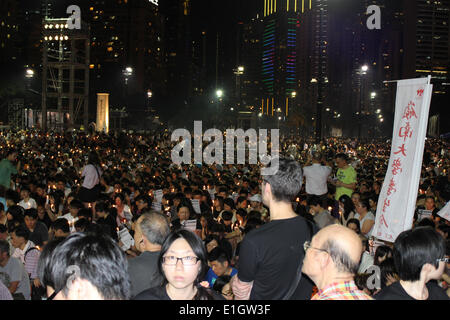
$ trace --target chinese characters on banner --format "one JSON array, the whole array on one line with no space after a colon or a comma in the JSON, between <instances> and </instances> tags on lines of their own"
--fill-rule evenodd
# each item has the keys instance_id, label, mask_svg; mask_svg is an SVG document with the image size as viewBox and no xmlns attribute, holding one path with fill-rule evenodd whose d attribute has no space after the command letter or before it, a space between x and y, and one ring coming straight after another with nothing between
<instances>
[{"instance_id":1,"label":"chinese characters on banner","mask_svg":"<svg viewBox=\"0 0 450 320\"><path fill-rule=\"evenodd\" d=\"M376 238L390 242L394 242L397 236L405 230L411 229L419 184L426 133L432 89L429 78L423 78L398 81L391 152L388 167L379 198L376 215L376 220L372 235Z\"/></svg>"}]
</instances>

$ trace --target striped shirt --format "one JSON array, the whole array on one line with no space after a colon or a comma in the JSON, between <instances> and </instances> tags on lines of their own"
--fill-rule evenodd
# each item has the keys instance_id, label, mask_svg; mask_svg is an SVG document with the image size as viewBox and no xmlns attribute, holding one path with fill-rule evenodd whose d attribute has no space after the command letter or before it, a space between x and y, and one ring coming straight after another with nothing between
<instances>
[{"instance_id":1,"label":"striped shirt","mask_svg":"<svg viewBox=\"0 0 450 320\"><path fill-rule=\"evenodd\" d=\"M313 296L311 300L372 300L374 299L362 291L358 289L354 282L355 281L346 281L341 283L333 283L327 286L323 290L319 290L317 294Z\"/></svg>"},{"instance_id":2,"label":"striped shirt","mask_svg":"<svg viewBox=\"0 0 450 320\"><path fill-rule=\"evenodd\" d=\"M6 286L0 281L0 301L5 300L13 300L12 296L10 292Z\"/></svg>"},{"instance_id":3,"label":"striped shirt","mask_svg":"<svg viewBox=\"0 0 450 320\"><path fill-rule=\"evenodd\" d=\"M35 247L35 245L32 241L28 241L23 250L19 249L21 248L16 248L12 256L18 258L24 264L26 272L27 272L30 277L30 279L34 279L37 278L37 268L38 262L40 255L40 251L38 250L33 250L35 249L28 251L28 250Z\"/></svg>"}]
</instances>

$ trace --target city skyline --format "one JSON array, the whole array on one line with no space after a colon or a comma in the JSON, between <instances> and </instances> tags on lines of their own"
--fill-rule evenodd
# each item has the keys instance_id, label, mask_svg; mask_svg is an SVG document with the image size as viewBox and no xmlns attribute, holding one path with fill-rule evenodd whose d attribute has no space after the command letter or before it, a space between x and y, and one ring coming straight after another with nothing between
<instances>
[{"instance_id":1,"label":"city skyline","mask_svg":"<svg viewBox=\"0 0 450 320\"><path fill-rule=\"evenodd\" d=\"M328 0L234 1L178 0L158 2L158 6L148 1L95 1L81 0L82 20L90 24L90 70L89 121L94 120L96 92L110 91L112 106L119 108L126 106L132 115L144 111L152 117L157 115L166 121L177 116L181 121L186 114L192 116L204 116L212 112L211 105L216 105L215 91L220 88L224 93L219 111L224 116L239 118L237 111L249 111L247 126L254 125L259 114L272 118L272 100L275 112L280 108L282 120L294 126L304 126L308 135L312 128L317 132L317 118L322 118L320 129L325 136L334 133L356 135L356 131L346 130L345 122L354 119L363 123L371 121L379 109L388 121L392 116L395 91L394 86L382 82L408 77L423 76L431 72L435 86L431 114L440 114L445 119L445 98L448 94L448 50L442 49L442 44L448 43L448 0L428 6L424 1L416 0L416 7L411 2L378 0L368 1L343 0L337 4ZM23 72L26 65L36 69L36 79L40 78L42 46L41 32L37 34L35 28L47 8L53 17L65 17L66 2L42 1L40 6L31 1L23 1L23 8L19 8L14 0L1 0L2 7L15 9L1 21L16 26L11 33L3 27L1 32L2 48L1 61L10 75L8 83L23 83ZM259 45L264 42L268 18L275 17L274 23L288 18L289 13L295 28L289 33L295 36L291 54L283 58L282 42L274 41L277 60L290 58L291 86L280 85L280 79L287 77L279 72L270 81L262 63L267 51ZM367 17L364 10L371 4L379 5L382 11L382 30L368 30L365 25ZM415 43L416 37L428 37L426 23L442 26L433 28L433 43ZM125 88L122 72L128 66L133 68L133 74ZM382 123L378 123L380 132L386 134L391 130ZM133 121L144 125L145 118L137 116ZM264 79L276 87L275 91L269 91ZM359 69L368 64L369 70L364 76ZM39 83L34 83L34 90L40 92ZM242 74L236 71L239 66L243 67ZM16 37L15 43L6 41ZM151 91L151 100L145 99Z\"/></svg>"}]
</instances>

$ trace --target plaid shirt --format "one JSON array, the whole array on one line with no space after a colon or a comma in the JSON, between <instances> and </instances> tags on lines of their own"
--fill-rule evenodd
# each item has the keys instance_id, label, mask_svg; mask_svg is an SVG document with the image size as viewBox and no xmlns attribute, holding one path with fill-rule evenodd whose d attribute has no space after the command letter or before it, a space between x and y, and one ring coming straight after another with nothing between
<instances>
[{"instance_id":1,"label":"plaid shirt","mask_svg":"<svg viewBox=\"0 0 450 320\"><path fill-rule=\"evenodd\" d=\"M341 283L333 283L329 285L322 290L319 290L317 294L313 296L311 300L372 300L374 299L362 291L358 289L354 282L355 281L346 281Z\"/></svg>"}]
</instances>

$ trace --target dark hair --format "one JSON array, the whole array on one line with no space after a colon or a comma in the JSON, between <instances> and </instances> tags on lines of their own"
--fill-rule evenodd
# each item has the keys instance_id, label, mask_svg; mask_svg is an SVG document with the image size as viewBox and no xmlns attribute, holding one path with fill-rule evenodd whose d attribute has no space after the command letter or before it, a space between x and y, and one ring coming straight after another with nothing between
<instances>
[{"instance_id":1,"label":"dark hair","mask_svg":"<svg viewBox=\"0 0 450 320\"><path fill-rule=\"evenodd\" d=\"M255 229L263 224L263 223L260 218L252 217L247 220L244 230L244 234L248 234L251 230Z\"/></svg>"},{"instance_id":2,"label":"dark hair","mask_svg":"<svg viewBox=\"0 0 450 320\"><path fill-rule=\"evenodd\" d=\"M203 280L207 270L208 270L207 256L207 252L203 243L201 239L196 235L190 231L182 229L174 232L170 233L164 242L161 249L158 261L158 267L160 272L164 277L164 284L168 283L163 270L163 258L165 254L169 249L172 244L178 239L182 239L186 240L189 245L196 256L199 260L201 264L201 269L196 278L193 285L197 287L197 293L194 298L194 300L212 300L213 296L206 289L199 285L202 280Z\"/></svg>"},{"instance_id":3,"label":"dark hair","mask_svg":"<svg viewBox=\"0 0 450 320\"><path fill-rule=\"evenodd\" d=\"M233 216L233 213L229 211L225 211L223 212L222 213L222 218L224 221L228 221L232 220Z\"/></svg>"},{"instance_id":4,"label":"dark hair","mask_svg":"<svg viewBox=\"0 0 450 320\"><path fill-rule=\"evenodd\" d=\"M4 240L0 240L0 253L5 253L5 251L8 255L9 257L10 249L10 245L8 241Z\"/></svg>"},{"instance_id":5,"label":"dark hair","mask_svg":"<svg viewBox=\"0 0 450 320\"><path fill-rule=\"evenodd\" d=\"M61 230L64 233L68 233L70 232L70 228L68 220L64 218L58 218L51 224L51 228L56 232L57 230Z\"/></svg>"},{"instance_id":6,"label":"dark hair","mask_svg":"<svg viewBox=\"0 0 450 320\"><path fill-rule=\"evenodd\" d=\"M170 227L166 217L161 213L154 211L148 212L150 213L145 213L141 215L142 219L139 224L141 230L144 237L151 243L156 244L163 245L164 241L170 232Z\"/></svg>"},{"instance_id":7,"label":"dark hair","mask_svg":"<svg viewBox=\"0 0 450 320\"><path fill-rule=\"evenodd\" d=\"M79 210L84 208L84 207L83 203L79 200L78 199L74 199L70 202L69 207L75 209L79 209Z\"/></svg>"},{"instance_id":8,"label":"dark hair","mask_svg":"<svg viewBox=\"0 0 450 320\"><path fill-rule=\"evenodd\" d=\"M109 207L107 203L103 201L99 202L97 202L95 206L96 213L97 212L108 212Z\"/></svg>"},{"instance_id":9,"label":"dark hair","mask_svg":"<svg viewBox=\"0 0 450 320\"><path fill-rule=\"evenodd\" d=\"M369 211L371 208L369 203L367 199L360 199L359 204L365 208Z\"/></svg>"},{"instance_id":10,"label":"dark hair","mask_svg":"<svg viewBox=\"0 0 450 320\"><path fill-rule=\"evenodd\" d=\"M15 233L16 237L21 237L25 239L25 241L28 241L30 236L30 231L23 225L19 225L12 231Z\"/></svg>"},{"instance_id":11,"label":"dark hair","mask_svg":"<svg viewBox=\"0 0 450 320\"><path fill-rule=\"evenodd\" d=\"M386 257L386 260L390 256L392 257L393 250L388 246L384 245L380 245L382 246L377 247L374 257L374 265L379 265L380 263L378 262L379 258Z\"/></svg>"},{"instance_id":12,"label":"dark hair","mask_svg":"<svg viewBox=\"0 0 450 320\"><path fill-rule=\"evenodd\" d=\"M91 223L85 218L81 218L75 222L74 227L77 229L81 229L81 232L85 232L87 228L88 228Z\"/></svg>"},{"instance_id":13,"label":"dark hair","mask_svg":"<svg viewBox=\"0 0 450 320\"><path fill-rule=\"evenodd\" d=\"M356 225L357 227L358 232L356 233L360 234L361 230L360 229L360 221L358 219L352 218L351 220L350 218L347 222L346 226L348 227L350 223L351 224L352 223Z\"/></svg>"},{"instance_id":14,"label":"dark hair","mask_svg":"<svg viewBox=\"0 0 450 320\"><path fill-rule=\"evenodd\" d=\"M51 267L50 262L51 264L51 256L54 250L61 242L65 240L65 238L55 238L47 243L43 248L40 254L38 263L37 270L38 277L42 283L46 286L51 286L49 287L55 288L53 281L49 273L44 272Z\"/></svg>"},{"instance_id":15,"label":"dark hair","mask_svg":"<svg viewBox=\"0 0 450 320\"><path fill-rule=\"evenodd\" d=\"M35 220L38 219L38 214L37 209L33 208L29 208L31 209L27 209L24 211L24 215L25 217L27 216Z\"/></svg>"},{"instance_id":16,"label":"dark hair","mask_svg":"<svg viewBox=\"0 0 450 320\"><path fill-rule=\"evenodd\" d=\"M91 151L88 156L88 164L90 164L96 166L100 166L101 164L99 156L97 152L95 151Z\"/></svg>"},{"instance_id":17,"label":"dark hair","mask_svg":"<svg viewBox=\"0 0 450 320\"><path fill-rule=\"evenodd\" d=\"M24 220L24 214L25 210L21 206L15 205L8 208L7 213L11 214L14 220L18 221L22 223Z\"/></svg>"},{"instance_id":18,"label":"dark hair","mask_svg":"<svg viewBox=\"0 0 450 320\"><path fill-rule=\"evenodd\" d=\"M191 201L189 199L185 198L181 199L180 203L177 207L177 214L182 207L187 207L189 211L189 218L187 219L194 219L196 214Z\"/></svg>"},{"instance_id":19,"label":"dark hair","mask_svg":"<svg viewBox=\"0 0 450 320\"><path fill-rule=\"evenodd\" d=\"M83 208L79 210L78 214L78 218L86 218L88 220L92 220L92 216L93 216L92 212L90 208L84 208L83 206Z\"/></svg>"},{"instance_id":20,"label":"dark hair","mask_svg":"<svg viewBox=\"0 0 450 320\"><path fill-rule=\"evenodd\" d=\"M308 199L307 204L310 206L314 206L319 205L321 207L323 206L323 202L320 197L316 195L313 195Z\"/></svg>"},{"instance_id":21,"label":"dark hair","mask_svg":"<svg viewBox=\"0 0 450 320\"><path fill-rule=\"evenodd\" d=\"M234 199L229 198L227 198L223 200L224 205L225 205L229 206L232 210L235 209L235 204L233 200Z\"/></svg>"},{"instance_id":22,"label":"dark hair","mask_svg":"<svg viewBox=\"0 0 450 320\"><path fill-rule=\"evenodd\" d=\"M224 275L217 277L217 279L215 281L213 286L213 290L221 294L222 294L223 287L231 281L231 276L229 275Z\"/></svg>"},{"instance_id":23,"label":"dark hair","mask_svg":"<svg viewBox=\"0 0 450 320\"><path fill-rule=\"evenodd\" d=\"M291 202L297 195L300 191L302 186L302 179L303 179L301 166L297 161L290 159L279 158L278 161L278 170L275 174L271 175L263 175L263 184L268 183L271 187L273 198L277 201L287 202Z\"/></svg>"},{"instance_id":24,"label":"dark hair","mask_svg":"<svg viewBox=\"0 0 450 320\"><path fill-rule=\"evenodd\" d=\"M219 246L219 247L214 248L208 255L208 261L213 262L213 261L217 261L222 264L226 262L228 262L228 265L231 266L231 263L230 258L225 250Z\"/></svg>"},{"instance_id":25,"label":"dark hair","mask_svg":"<svg viewBox=\"0 0 450 320\"><path fill-rule=\"evenodd\" d=\"M339 153L334 157L337 158L338 158L343 160L347 162L348 160L348 156L344 153Z\"/></svg>"},{"instance_id":26,"label":"dark hair","mask_svg":"<svg viewBox=\"0 0 450 320\"><path fill-rule=\"evenodd\" d=\"M385 260L379 265L381 273L380 275L381 285L381 289L385 288L387 286L388 276L396 276L397 272L395 266L394 259L392 258L388 258Z\"/></svg>"},{"instance_id":27,"label":"dark hair","mask_svg":"<svg viewBox=\"0 0 450 320\"><path fill-rule=\"evenodd\" d=\"M445 242L442 236L433 229L429 227L418 227L413 229L402 232L397 238L394 243L393 256L395 262L395 266L398 272L400 279L406 281L416 281L420 279L420 274L423 266L428 263L436 267L439 265L437 261L445 256Z\"/></svg>"},{"instance_id":28,"label":"dark hair","mask_svg":"<svg viewBox=\"0 0 450 320\"><path fill-rule=\"evenodd\" d=\"M434 229L436 227L435 223L432 219L428 218L424 218L418 222L416 227L430 227Z\"/></svg>"},{"instance_id":29,"label":"dark hair","mask_svg":"<svg viewBox=\"0 0 450 320\"><path fill-rule=\"evenodd\" d=\"M248 199L246 198L248 197L239 196L237 199L236 203L238 204L243 202Z\"/></svg>"},{"instance_id":30,"label":"dark hair","mask_svg":"<svg viewBox=\"0 0 450 320\"><path fill-rule=\"evenodd\" d=\"M350 213L355 211L355 207L353 202L351 198L347 195L342 195L338 200L344 204L344 210L343 215L345 219L348 219L348 217Z\"/></svg>"},{"instance_id":31,"label":"dark hair","mask_svg":"<svg viewBox=\"0 0 450 320\"><path fill-rule=\"evenodd\" d=\"M334 262L338 271L343 272L351 273L352 274L356 274L358 270L360 260L356 261L352 260L345 250L342 248L338 242L332 239L328 239L323 245L322 249L327 251Z\"/></svg>"},{"instance_id":32,"label":"dark hair","mask_svg":"<svg viewBox=\"0 0 450 320\"><path fill-rule=\"evenodd\" d=\"M115 242L110 237L99 234L94 234L74 233L56 247L51 255L49 262L44 270L44 275L43 279L50 279L55 290L63 290L64 294L67 296L69 290L66 285L75 270L79 271L76 277L89 281L98 291L103 298L108 300L119 299L128 299L130 296L130 284L128 272L128 263L125 255Z\"/></svg>"},{"instance_id":33,"label":"dark hair","mask_svg":"<svg viewBox=\"0 0 450 320\"><path fill-rule=\"evenodd\" d=\"M238 215L245 219L247 216L247 211L245 209L241 208L240 208L236 210L236 215Z\"/></svg>"},{"instance_id":34,"label":"dark hair","mask_svg":"<svg viewBox=\"0 0 450 320\"><path fill-rule=\"evenodd\" d=\"M0 233L5 233L9 230L8 229L5 225L1 224L0 225Z\"/></svg>"},{"instance_id":35,"label":"dark hair","mask_svg":"<svg viewBox=\"0 0 450 320\"><path fill-rule=\"evenodd\" d=\"M368 290L372 295L374 290L369 289L367 285L368 283L369 277L372 275L365 273L359 273L354 276L354 281L359 290Z\"/></svg>"}]
</instances>

